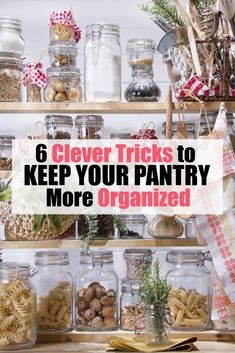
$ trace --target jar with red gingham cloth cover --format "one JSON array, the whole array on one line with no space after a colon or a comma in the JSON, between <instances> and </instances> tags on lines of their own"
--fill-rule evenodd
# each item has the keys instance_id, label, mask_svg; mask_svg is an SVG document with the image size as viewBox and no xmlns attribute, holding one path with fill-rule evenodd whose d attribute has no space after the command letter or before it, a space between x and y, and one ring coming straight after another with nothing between
<instances>
[{"instance_id":1,"label":"jar with red gingham cloth cover","mask_svg":"<svg viewBox=\"0 0 235 353\"><path fill-rule=\"evenodd\" d=\"M45 86L47 77L45 73L43 72L41 63L34 62L30 62L25 65L23 72L23 83L27 88L27 102L41 102L42 98L41 89Z\"/></svg>"},{"instance_id":2,"label":"jar with red gingham cloth cover","mask_svg":"<svg viewBox=\"0 0 235 353\"><path fill-rule=\"evenodd\" d=\"M55 11L51 14L49 22L50 32L50 40L53 41L66 41L76 43L80 40L81 36L81 32L80 28L76 23L73 18L72 13L70 10L65 10L63 11Z\"/></svg>"}]
</instances>

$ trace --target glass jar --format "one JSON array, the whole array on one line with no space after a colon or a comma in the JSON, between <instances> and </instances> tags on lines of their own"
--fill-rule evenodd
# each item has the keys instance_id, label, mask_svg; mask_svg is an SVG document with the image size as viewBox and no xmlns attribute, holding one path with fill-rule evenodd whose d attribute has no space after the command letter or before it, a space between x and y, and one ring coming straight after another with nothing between
<instances>
[{"instance_id":1,"label":"glass jar","mask_svg":"<svg viewBox=\"0 0 235 353\"><path fill-rule=\"evenodd\" d=\"M160 100L161 94L160 88L156 84L153 80L153 71L152 66L148 65L144 66L144 65L139 66L135 65L132 69L132 82L128 86L125 91L125 97L128 102L156 102Z\"/></svg>"},{"instance_id":2,"label":"glass jar","mask_svg":"<svg viewBox=\"0 0 235 353\"><path fill-rule=\"evenodd\" d=\"M169 309L167 305L163 304L158 304L160 305L147 305L145 311L146 309L145 322L145 343L148 345L162 345L167 344L169 341L170 330L169 319Z\"/></svg>"},{"instance_id":3,"label":"glass jar","mask_svg":"<svg viewBox=\"0 0 235 353\"><path fill-rule=\"evenodd\" d=\"M56 42L58 41L54 42L51 42L48 49L48 53L50 57L50 63L51 67L72 67L76 66L78 49L75 45L65 41Z\"/></svg>"},{"instance_id":4,"label":"glass jar","mask_svg":"<svg viewBox=\"0 0 235 353\"><path fill-rule=\"evenodd\" d=\"M82 92L80 84L80 70L75 67L71 68L67 67L59 68L47 68L47 84L44 90L44 100L47 102L63 102L67 101L72 102L76 102L81 101L82 96Z\"/></svg>"},{"instance_id":5,"label":"glass jar","mask_svg":"<svg viewBox=\"0 0 235 353\"><path fill-rule=\"evenodd\" d=\"M119 39L120 35L119 25L99 23L97 24L93 24L86 27L85 62L85 100L91 102L100 102L115 101L119 102L121 99L121 48Z\"/></svg>"},{"instance_id":6,"label":"glass jar","mask_svg":"<svg viewBox=\"0 0 235 353\"><path fill-rule=\"evenodd\" d=\"M82 239L83 239L89 235L92 227L92 234L95 238L96 239L110 239L114 237L114 220L112 215L98 215L94 217L93 215L79 215L77 222L77 238ZM94 227L96 231L94 236Z\"/></svg>"},{"instance_id":7,"label":"glass jar","mask_svg":"<svg viewBox=\"0 0 235 353\"><path fill-rule=\"evenodd\" d=\"M47 115L45 118L45 124L47 132L47 139L71 139L72 129L73 125L73 121L72 117L64 115Z\"/></svg>"},{"instance_id":8,"label":"glass jar","mask_svg":"<svg viewBox=\"0 0 235 353\"><path fill-rule=\"evenodd\" d=\"M0 52L9 53L13 53L22 56L24 52L24 41L21 35L21 21L15 18L6 17L2 17L1 19L0 17Z\"/></svg>"},{"instance_id":9,"label":"glass jar","mask_svg":"<svg viewBox=\"0 0 235 353\"><path fill-rule=\"evenodd\" d=\"M207 328L210 322L211 306L211 282L210 273L205 266L205 260L210 260L209 252L205 253L201 251L192 252L188 251L169 251L166 257L166 261L170 264L171 268L168 272L166 276L171 285L171 289L169 295L169 304L172 323L172 328L183 330L202 330Z\"/></svg>"},{"instance_id":10,"label":"glass jar","mask_svg":"<svg viewBox=\"0 0 235 353\"><path fill-rule=\"evenodd\" d=\"M153 80L153 63L155 50L156 46L153 40L147 39L132 39L128 41L127 46L128 62L130 67L132 67L132 82L128 86L125 91L125 97L127 101L132 102L140 101L141 102L155 102L159 100L161 95L160 89Z\"/></svg>"},{"instance_id":11,"label":"glass jar","mask_svg":"<svg viewBox=\"0 0 235 353\"><path fill-rule=\"evenodd\" d=\"M26 90L27 88L27 102L42 102L42 91L41 87L40 87L36 84L31 82L31 80L30 79L27 83Z\"/></svg>"},{"instance_id":12,"label":"glass jar","mask_svg":"<svg viewBox=\"0 0 235 353\"><path fill-rule=\"evenodd\" d=\"M80 139L100 139L102 135L103 123L103 118L99 115L80 115L76 117L75 122L75 126L77 130L77 138Z\"/></svg>"},{"instance_id":13,"label":"glass jar","mask_svg":"<svg viewBox=\"0 0 235 353\"><path fill-rule=\"evenodd\" d=\"M22 59L18 55L7 53L0 53L0 102L21 102L22 98L22 94L21 89L22 83L21 75L22 77Z\"/></svg>"},{"instance_id":14,"label":"glass jar","mask_svg":"<svg viewBox=\"0 0 235 353\"><path fill-rule=\"evenodd\" d=\"M131 139L131 134L129 133L112 133L110 136L111 139Z\"/></svg>"},{"instance_id":15,"label":"glass jar","mask_svg":"<svg viewBox=\"0 0 235 353\"><path fill-rule=\"evenodd\" d=\"M35 253L35 270L33 276L33 282L37 291L38 300L37 305L37 322L38 332L42 333L51 332L66 332L73 329L74 288L74 284L72 276L67 270L67 266L69 265L69 256L67 252L59 251L40 251Z\"/></svg>"},{"instance_id":16,"label":"glass jar","mask_svg":"<svg viewBox=\"0 0 235 353\"><path fill-rule=\"evenodd\" d=\"M141 303L140 298L140 282L133 282L128 280L124 280L121 285L121 289L120 308L120 329L128 331L134 331L142 328L144 323L145 308L144 304Z\"/></svg>"},{"instance_id":17,"label":"glass jar","mask_svg":"<svg viewBox=\"0 0 235 353\"><path fill-rule=\"evenodd\" d=\"M197 216L193 215L192 216L186 219L185 222L185 237L191 239L197 239L198 237L199 231L196 217Z\"/></svg>"},{"instance_id":18,"label":"glass jar","mask_svg":"<svg viewBox=\"0 0 235 353\"><path fill-rule=\"evenodd\" d=\"M69 26L64 23L56 23L52 26L50 26L50 42L59 41L65 42L63 41L69 42L74 44L75 42L75 35L74 30L72 26Z\"/></svg>"},{"instance_id":19,"label":"glass jar","mask_svg":"<svg viewBox=\"0 0 235 353\"><path fill-rule=\"evenodd\" d=\"M213 129L218 115L218 113L208 113L207 116L207 120L205 116L206 115L202 115L200 120L199 131L199 136L209 136L210 132L212 132ZM228 129L228 133L230 137L234 152L235 150L235 130L234 119L233 114L228 112L229 113L226 113Z\"/></svg>"},{"instance_id":20,"label":"glass jar","mask_svg":"<svg viewBox=\"0 0 235 353\"><path fill-rule=\"evenodd\" d=\"M0 135L0 170L11 170L12 166L12 140L15 139L15 136L7 135Z\"/></svg>"},{"instance_id":21,"label":"glass jar","mask_svg":"<svg viewBox=\"0 0 235 353\"><path fill-rule=\"evenodd\" d=\"M143 238L145 233L145 227L148 222L148 220L146 216L139 214L141 215L135 214L131 214L127 215L120 215L121 220L122 220L125 225L125 227L123 231L119 231L119 237L124 239L133 238Z\"/></svg>"},{"instance_id":22,"label":"glass jar","mask_svg":"<svg viewBox=\"0 0 235 353\"><path fill-rule=\"evenodd\" d=\"M95 251L88 255L81 251L80 264L81 268L76 277L77 285L76 312L77 317L76 320L78 329L81 330L100 331L105 330L113 330L117 329L118 323L118 281L117 276L113 269L113 251Z\"/></svg>"},{"instance_id":23,"label":"glass jar","mask_svg":"<svg viewBox=\"0 0 235 353\"><path fill-rule=\"evenodd\" d=\"M184 229L182 222L174 216L156 215L153 219L149 224L148 231L150 236L156 238L163 238L167 239L176 238L180 237L183 233Z\"/></svg>"},{"instance_id":24,"label":"glass jar","mask_svg":"<svg viewBox=\"0 0 235 353\"><path fill-rule=\"evenodd\" d=\"M185 122L181 121L183 122L185 126L184 127L186 131L187 135L187 139L196 139L197 137L196 124L191 122ZM177 135L179 121L174 121L176 122L172 122L172 137L173 139L177 139L178 137L178 133ZM166 130L166 122L163 122L162 125L162 138L165 138Z\"/></svg>"},{"instance_id":25,"label":"glass jar","mask_svg":"<svg viewBox=\"0 0 235 353\"><path fill-rule=\"evenodd\" d=\"M126 278L129 280L135 280L139 281L140 279L141 270L143 266L150 268L151 268L152 264L153 257L152 256L153 252L149 249L126 249L124 252L123 256L126 263L127 269L127 273Z\"/></svg>"},{"instance_id":26,"label":"glass jar","mask_svg":"<svg viewBox=\"0 0 235 353\"><path fill-rule=\"evenodd\" d=\"M0 263L0 313L1 317L0 334L0 350L14 350L30 348L35 344L36 340L36 292L30 280L30 265L11 262Z\"/></svg>"}]
</instances>

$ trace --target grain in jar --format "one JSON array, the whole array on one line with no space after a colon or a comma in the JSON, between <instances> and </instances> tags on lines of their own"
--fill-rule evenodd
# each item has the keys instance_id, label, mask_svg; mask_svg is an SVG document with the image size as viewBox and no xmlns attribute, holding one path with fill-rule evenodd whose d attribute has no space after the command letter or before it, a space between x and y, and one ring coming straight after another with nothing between
<instances>
[{"instance_id":1,"label":"grain in jar","mask_svg":"<svg viewBox=\"0 0 235 353\"><path fill-rule=\"evenodd\" d=\"M19 55L8 53L0 53L0 102L21 102L22 98L21 86L22 76L22 60Z\"/></svg>"},{"instance_id":2,"label":"grain in jar","mask_svg":"<svg viewBox=\"0 0 235 353\"><path fill-rule=\"evenodd\" d=\"M150 268L152 264L153 257L152 256L153 252L149 249L126 249L124 252L123 256L126 263L127 269L127 273L126 278L129 280L140 280L141 270L144 267L142 266Z\"/></svg>"},{"instance_id":3,"label":"grain in jar","mask_svg":"<svg viewBox=\"0 0 235 353\"><path fill-rule=\"evenodd\" d=\"M65 41L73 43L73 44L76 43L80 40L81 36L81 32L80 28L76 23L73 17L71 10L66 10L62 11L53 11L50 17L49 23L50 31L50 40L53 41Z\"/></svg>"}]
</instances>

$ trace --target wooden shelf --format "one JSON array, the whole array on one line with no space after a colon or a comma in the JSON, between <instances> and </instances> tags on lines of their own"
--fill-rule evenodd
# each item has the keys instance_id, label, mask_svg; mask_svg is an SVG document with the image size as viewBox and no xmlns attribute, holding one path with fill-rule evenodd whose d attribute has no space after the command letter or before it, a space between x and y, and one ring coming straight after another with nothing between
<instances>
[{"instance_id":1,"label":"wooden shelf","mask_svg":"<svg viewBox=\"0 0 235 353\"><path fill-rule=\"evenodd\" d=\"M96 247L109 248L128 248L135 247L139 248L146 247L184 247L199 246L196 240L192 239L187 239L183 238L181 239L138 239L128 240L130 239L123 240L119 239L105 240L97 240L92 243L92 246ZM82 240L62 240L40 241L6 241L2 240L4 241L0 241L0 249L22 249L45 248L81 248L82 244Z\"/></svg>"},{"instance_id":2,"label":"wooden shelf","mask_svg":"<svg viewBox=\"0 0 235 353\"><path fill-rule=\"evenodd\" d=\"M92 114L96 113L107 114L148 114L165 113L167 107L165 103L133 103L121 102L93 103L34 103L12 102L0 102L0 114L46 114L59 113L82 114ZM185 111L191 113L200 111L200 103L196 102L190 103L186 102L184 106ZM208 112L219 110L220 102L207 102L205 105ZM227 102L226 107L228 111L235 112L235 102ZM180 104L176 103L173 103L173 111L178 110Z\"/></svg>"},{"instance_id":3,"label":"wooden shelf","mask_svg":"<svg viewBox=\"0 0 235 353\"><path fill-rule=\"evenodd\" d=\"M133 334L124 331L120 331L90 332L81 332L76 331L65 333L59 334L55 334L51 333L39 335L37 341L46 343L47 342L84 342L101 343L105 343L107 339L110 335L129 336L133 336ZM209 330L203 331L198 332L194 331L182 332L172 332L171 335L172 338L179 338L196 337L200 341L235 341L235 331L220 331Z\"/></svg>"}]
</instances>

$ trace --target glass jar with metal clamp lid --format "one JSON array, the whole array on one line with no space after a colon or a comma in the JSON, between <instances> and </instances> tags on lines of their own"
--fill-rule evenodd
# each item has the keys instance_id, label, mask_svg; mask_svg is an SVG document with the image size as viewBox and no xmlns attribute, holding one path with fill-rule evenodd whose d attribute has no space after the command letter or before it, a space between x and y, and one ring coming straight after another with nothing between
<instances>
[{"instance_id":1,"label":"glass jar with metal clamp lid","mask_svg":"<svg viewBox=\"0 0 235 353\"><path fill-rule=\"evenodd\" d=\"M10 170L12 166L12 140L15 139L15 136L7 135L0 135L0 170Z\"/></svg>"}]
</instances>

